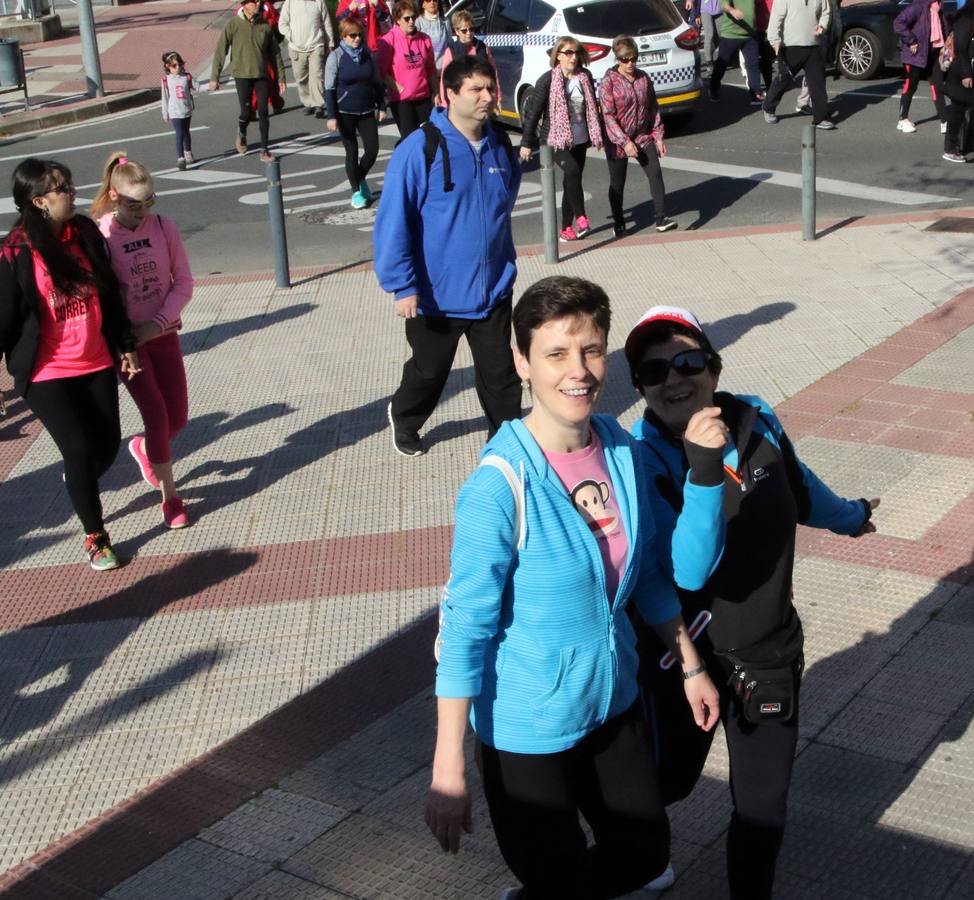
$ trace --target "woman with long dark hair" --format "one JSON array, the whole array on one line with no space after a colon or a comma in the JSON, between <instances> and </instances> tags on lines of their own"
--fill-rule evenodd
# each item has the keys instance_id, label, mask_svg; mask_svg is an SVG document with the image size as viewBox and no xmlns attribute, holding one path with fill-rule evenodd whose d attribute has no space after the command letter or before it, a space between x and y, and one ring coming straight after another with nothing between
<instances>
[{"instance_id":1,"label":"woman with long dark hair","mask_svg":"<svg viewBox=\"0 0 974 900\"><path fill-rule=\"evenodd\" d=\"M124 376L132 379L140 370L134 339L104 240L92 220L75 214L75 191L70 170L58 162L29 158L19 164L13 174L13 199L21 217L4 241L0 258L0 342L15 388L52 437L63 458L66 489L85 532L85 553L93 570L108 570L119 566L104 525L98 482L114 461L121 440L115 366L118 359Z\"/></svg>"},{"instance_id":2,"label":"woman with long dark hair","mask_svg":"<svg viewBox=\"0 0 974 900\"><path fill-rule=\"evenodd\" d=\"M582 180L588 147L602 148L602 126L597 107L594 81L586 66L590 59L585 47L570 35L558 38L550 52L550 67L537 81L522 124L521 158L525 163L542 142L553 148L555 162L563 171L562 223L559 237L561 241L573 241L585 236L591 230L585 209Z\"/></svg>"}]
</instances>

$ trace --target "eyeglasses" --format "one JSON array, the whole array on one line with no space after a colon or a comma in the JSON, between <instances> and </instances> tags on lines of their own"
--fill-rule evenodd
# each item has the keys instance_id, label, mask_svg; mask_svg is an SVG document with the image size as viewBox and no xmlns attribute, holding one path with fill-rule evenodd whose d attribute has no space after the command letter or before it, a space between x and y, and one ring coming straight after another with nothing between
<instances>
[{"instance_id":1,"label":"eyeglasses","mask_svg":"<svg viewBox=\"0 0 974 900\"><path fill-rule=\"evenodd\" d=\"M414 16L405 15L401 17L401 20L407 22L414 22L416 17Z\"/></svg>"},{"instance_id":2,"label":"eyeglasses","mask_svg":"<svg viewBox=\"0 0 974 900\"><path fill-rule=\"evenodd\" d=\"M682 376L698 375L706 369L712 354L702 349L691 349L676 354L670 360L658 359L649 359L642 363L636 371L637 380L645 387L650 387L662 384L666 381L670 368Z\"/></svg>"},{"instance_id":3,"label":"eyeglasses","mask_svg":"<svg viewBox=\"0 0 974 900\"><path fill-rule=\"evenodd\" d=\"M577 54L577 50L573 49L563 49L559 51L559 55L575 56Z\"/></svg>"},{"instance_id":4,"label":"eyeglasses","mask_svg":"<svg viewBox=\"0 0 974 900\"><path fill-rule=\"evenodd\" d=\"M348 40L356 39L360 39L362 35L359 33L350 33L345 36Z\"/></svg>"},{"instance_id":5,"label":"eyeglasses","mask_svg":"<svg viewBox=\"0 0 974 900\"><path fill-rule=\"evenodd\" d=\"M617 62L623 64L627 64L632 63L636 61L636 56L629 55L631 56L620 57L616 57Z\"/></svg>"},{"instance_id":6,"label":"eyeglasses","mask_svg":"<svg viewBox=\"0 0 974 900\"><path fill-rule=\"evenodd\" d=\"M473 30L469 28L461 28L456 30L460 34L467 34L469 33Z\"/></svg>"},{"instance_id":7,"label":"eyeglasses","mask_svg":"<svg viewBox=\"0 0 974 900\"><path fill-rule=\"evenodd\" d=\"M70 182L63 182L49 189L49 192L68 195L76 192L75 186Z\"/></svg>"},{"instance_id":8,"label":"eyeglasses","mask_svg":"<svg viewBox=\"0 0 974 900\"><path fill-rule=\"evenodd\" d=\"M144 200L134 200L119 193L118 199L125 202L126 206L133 212L139 212L145 209L151 208L156 203L156 195L154 194Z\"/></svg>"}]
</instances>

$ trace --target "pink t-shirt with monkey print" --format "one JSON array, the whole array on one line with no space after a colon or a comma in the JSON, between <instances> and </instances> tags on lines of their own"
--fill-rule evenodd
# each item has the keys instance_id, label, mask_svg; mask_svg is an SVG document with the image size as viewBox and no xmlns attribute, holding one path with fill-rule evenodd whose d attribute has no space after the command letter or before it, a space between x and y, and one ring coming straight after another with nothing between
<instances>
[{"instance_id":1,"label":"pink t-shirt with monkey print","mask_svg":"<svg viewBox=\"0 0 974 900\"><path fill-rule=\"evenodd\" d=\"M606 591L609 602L613 602L626 566L628 551L628 540L618 507L613 486L608 471L603 448L597 434L592 429L590 445L582 450L567 453L545 452L545 457L567 490L577 510L596 538L605 569Z\"/></svg>"}]
</instances>

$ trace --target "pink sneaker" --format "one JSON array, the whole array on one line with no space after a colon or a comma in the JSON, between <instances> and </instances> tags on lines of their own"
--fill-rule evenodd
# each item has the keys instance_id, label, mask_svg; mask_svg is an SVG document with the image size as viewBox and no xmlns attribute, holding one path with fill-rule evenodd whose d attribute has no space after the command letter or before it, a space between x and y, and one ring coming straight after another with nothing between
<instances>
[{"instance_id":1,"label":"pink sneaker","mask_svg":"<svg viewBox=\"0 0 974 900\"><path fill-rule=\"evenodd\" d=\"M586 216L582 215L576 219L575 226L576 237L580 239L584 237L590 230L590 223Z\"/></svg>"},{"instance_id":2,"label":"pink sneaker","mask_svg":"<svg viewBox=\"0 0 974 900\"><path fill-rule=\"evenodd\" d=\"M142 478L152 487L158 489L160 485L158 480L153 471L151 463L144 451L143 446L144 437L138 434L128 442L128 450L139 466Z\"/></svg>"},{"instance_id":3,"label":"pink sneaker","mask_svg":"<svg viewBox=\"0 0 974 900\"><path fill-rule=\"evenodd\" d=\"M170 528L174 529L187 527L190 523L182 501L179 497L175 497L162 503L162 510L164 523Z\"/></svg>"},{"instance_id":4,"label":"pink sneaker","mask_svg":"<svg viewBox=\"0 0 974 900\"><path fill-rule=\"evenodd\" d=\"M559 236L559 240L562 242L569 242L577 240L578 236L572 227L568 226L560 231Z\"/></svg>"}]
</instances>

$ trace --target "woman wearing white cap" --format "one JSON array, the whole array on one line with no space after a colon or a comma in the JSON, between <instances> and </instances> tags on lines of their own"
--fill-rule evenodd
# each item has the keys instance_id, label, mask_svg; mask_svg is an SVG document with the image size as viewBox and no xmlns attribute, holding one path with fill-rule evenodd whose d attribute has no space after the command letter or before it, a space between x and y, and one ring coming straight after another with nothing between
<instances>
[{"instance_id":1,"label":"woman wearing white cap","mask_svg":"<svg viewBox=\"0 0 974 900\"><path fill-rule=\"evenodd\" d=\"M728 747L734 808L727 838L728 876L731 900L760 900L771 897L776 861L784 830L787 796L798 733L798 699L803 660L803 633L791 598L797 523L856 537L876 530L869 517L880 500L849 500L838 497L801 462L773 411L760 397L715 393L722 365L696 317L686 309L658 306L649 310L631 332L624 347L634 385L646 401L645 415L633 426L633 434L644 443L648 481L657 487L646 497L653 509L658 539L670 542L673 573L686 621L704 628L697 639L698 650L721 693L720 710ZM686 713L676 705L674 671L659 666L665 651L648 629L641 629L641 679L657 741L660 782L667 804L686 797L700 777L714 734L686 728ZM693 522L721 510L726 529L723 542L702 542ZM694 554L710 552L711 575L701 581L699 564L688 566Z\"/></svg>"}]
</instances>

